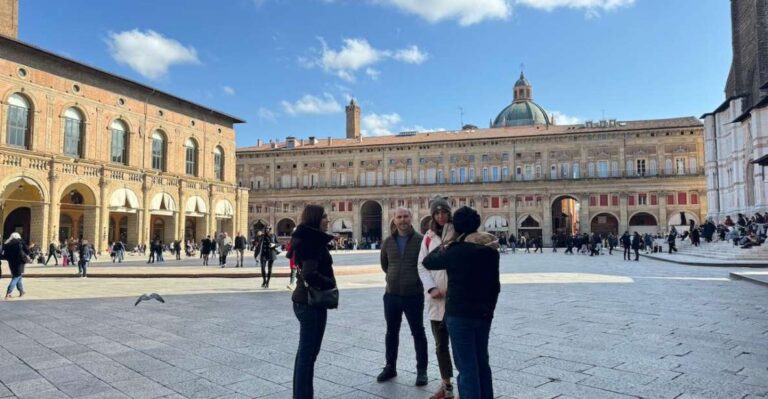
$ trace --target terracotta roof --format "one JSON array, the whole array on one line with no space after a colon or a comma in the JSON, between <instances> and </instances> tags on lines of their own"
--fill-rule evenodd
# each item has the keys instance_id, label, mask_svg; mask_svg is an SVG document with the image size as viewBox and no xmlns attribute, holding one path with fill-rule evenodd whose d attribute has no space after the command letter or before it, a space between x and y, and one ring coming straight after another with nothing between
<instances>
[{"instance_id":1,"label":"terracotta roof","mask_svg":"<svg viewBox=\"0 0 768 399\"><path fill-rule=\"evenodd\" d=\"M52 58L61 62L84 69L93 74L105 76L118 81L128 86L132 86L136 88L172 99L186 104L205 112L209 112L229 120L234 124L246 122L240 118L227 114L168 93L120 76L114 74L78 61L59 55L33 45L6 36L0 35L0 46L16 46L41 55ZM8 57L4 55L3 58Z\"/></svg>"},{"instance_id":2,"label":"terracotta roof","mask_svg":"<svg viewBox=\"0 0 768 399\"><path fill-rule=\"evenodd\" d=\"M506 138L551 136L580 133L616 133L628 131L654 129L703 127L702 123L694 117L651 120L627 121L616 122L616 126L606 127L595 126L588 128L582 125L529 126L494 128L471 130L434 132L400 136L396 135L368 137L363 137L362 140L342 138L332 138L329 146L328 139L317 139L316 144L309 144L307 139L302 146L297 142L294 150L309 150L327 148L356 147L390 145L402 145L449 141L492 139ZM286 142L279 142L276 148L271 148L271 143L266 143L259 146L242 147L237 149L237 153L250 152L284 151L286 147Z\"/></svg>"}]
</instances>

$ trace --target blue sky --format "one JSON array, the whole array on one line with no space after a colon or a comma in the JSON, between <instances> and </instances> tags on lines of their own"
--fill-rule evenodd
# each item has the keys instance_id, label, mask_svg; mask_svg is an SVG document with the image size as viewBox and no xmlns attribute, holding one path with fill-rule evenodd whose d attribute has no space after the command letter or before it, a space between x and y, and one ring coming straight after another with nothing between
<instances>
[{"instance_id":1,"label":"blue sky","mask_svg":"<svg viewBox=\"0 0 768 399\"><path fill-rule=\"evenodd\" d=\"M624 120L698 116L715 108L724 100L723 89L731 58L729 2L720 0L302 0L134 0L130 1L54 0L20 0L20 39L47 49L248 120L237 128L239 146L253 145L258 138L267 140L294 136L342 137L345 130L344 106L352 95L362 107L364 134L372 135L409 130L458 129L462 121L484 127L512 99L512 87L523 63L536 102L558 115L559 122L613 118Z\"/></svg>"}]
</instances>

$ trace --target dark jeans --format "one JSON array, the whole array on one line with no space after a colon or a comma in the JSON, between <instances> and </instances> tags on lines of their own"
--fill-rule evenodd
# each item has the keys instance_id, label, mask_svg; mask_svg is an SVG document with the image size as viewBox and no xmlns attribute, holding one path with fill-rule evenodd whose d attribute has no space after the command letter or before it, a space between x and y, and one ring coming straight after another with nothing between
<instances>
[{"instance_id":1,"label":"dark jeans","mask_svg":"<svg viewBox=\"0 0 768 399\"><path fill-rule=\"evenodd\" d=\"M494 398L493 391L492 373L489 363L488 343L491 324L491 319L477 319L447 316L446 318L450 339L453 344L453 355L459 373L458 380L459 397L463 398L482 399L490 399Z\"/></svg>"},{"instance_id":2,"label":"dark jeans","mask_svg":"<svg viewBox=\"0 0 768 399\"><path fill-rule=\"evenodd\" d=\"M628 247L624 247L624 259L627 260L631 260L631 247L627 246Z\"/></svg>"},{"instance_id":3,"label":"dark jeans","mask_svg":"<svg viewBox=\"0 0 768 399\"><path fill-rule=\"evenodd\" d=\"M55 265L58 265L58 258L55 252L50 252L52 253L49 253L48 257L45 262L44 265L47 265L52 256L53 257L55 261Z\"/></svg>"},{"instance_id":4,"label":"dark jeans","mask_svg":"<svg viewBox=\"0 0 768 399\"><path fill-rule=\"evenodd\" d=\"M638 261L639 259L639 248L635 248L634 251L635 255L635 259L633 260Z\"/></svg>"},{"instance_id":5,"label":"dark jeans","mask_svg":"<svg viewBox=\"0 0 768 399\"><path fill-rule=\"evenodd\" d=\"M387 328L385 340L386 364L392 368L396 368L398 352L400 328L404 312L407 320L413 337L416 354L417 370L426 370L428 361L427 348L427 341L423 324L424 304L424 296L420 294L413 296L402 296L385 293L383 298L384 304L384 312Z\"/></svg>"},{"instance_id":6,"label":"dark jeans","mask_svg":"<svg viewBox=\"0 0 768 399\"><path fill-rule=\"evenodd\" d=\"M315 362L320 351L327 320L327 309L305 304L293 303L294 312L300 324L300 329L299 344L295 360L293 379L293 397L296 399L309 399L313 398L313 386L314 368Z\"/></svg>"},{"instance_id":7,"label":"dark jeans","mask_svg":"<svg viewBox=\"0 0 768 399\"><path fill-rule=\"evenodd\" d=\"M441 377L444 380L448 380L453 377L453 367L451 359L449 339L449 335L445 321L439 321L431 320L430 322L436 348L436 354Z\"/></svg>"}]
</instances>

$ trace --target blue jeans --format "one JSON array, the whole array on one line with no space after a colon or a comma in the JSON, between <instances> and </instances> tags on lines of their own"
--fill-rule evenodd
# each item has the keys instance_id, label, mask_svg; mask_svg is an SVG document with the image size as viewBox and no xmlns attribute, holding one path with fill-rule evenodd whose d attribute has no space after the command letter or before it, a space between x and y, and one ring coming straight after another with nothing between
<instances>
[{"instance_id":1,"label":"blue jeans","mask_svg":"<svg viewBox=\"0 0 768 399\"><path fill-rule=\"evenodd\" d=\"M313 389L314 367L317 357L320 351L327 320L327 309L293 302L293 306L294 312L300 324L300 331L299 344L295 360L293 379L293 397L296 399L309 399L313 398Z\"/></svg>"},{"instance_id":2,"label":"blue jeans","mask_svg":"<svg viewBox=\"0 0 768 399\"><path fill-rule=\"evenodd\" d=\"M17 276L13 277L12 278L9 285L7 289L7 295L9 295L13 292L14 288L18 289L20 293L23 293L24 291L22 279L22 275Z\"/></svg>"},{"instance_id":3,"label":"blue jeans","mask_svg":"<svg viewBox=\"0 0 768 399\"><path fill-rule=\"evenodd\" d=\"M493 399L492 373L490 368L488 347L491 319L481 319L447 316L446 318L450 340L453 346L453 353L454 361L459 372L458 379L459 396L463 398L484 399Z\"/></svg>"},{"instance_id":4,"label":"blue jeans","mask_svg":"<svg viewBox=\"0 0 768 399\"><path fill-rule=\"evenodd\" d=\"M417 370L426 370L428 365L428 359L427 340L423 323L424 305L424 296L420 294L413 296L402 296L385 293L383 298L384 306L384 314L386 323L385 350L386 365L395 368L397 363L400 331L403 312L407 320L413 337L417 363Z\"/></svg>"}]
</instances>

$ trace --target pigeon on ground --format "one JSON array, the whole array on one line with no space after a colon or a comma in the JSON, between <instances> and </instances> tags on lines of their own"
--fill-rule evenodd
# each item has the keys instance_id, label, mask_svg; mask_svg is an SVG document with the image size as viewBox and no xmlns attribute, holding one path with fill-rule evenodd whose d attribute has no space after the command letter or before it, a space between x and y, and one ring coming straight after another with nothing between
<instances>
[{"instance_id":1,"label":"pigeon on ground","mask_svg":"<svg viewBox=\"0 0 768 399\"><path fill-rule=\"evenodd\" d=\"M140 302L152 299L154 299L162 303L165 303L164 299L158 294L157 293L154 293L150 294L144 294L139 297L136 302L134 306L137 306Z\"/></svg>"}]
</instances>

